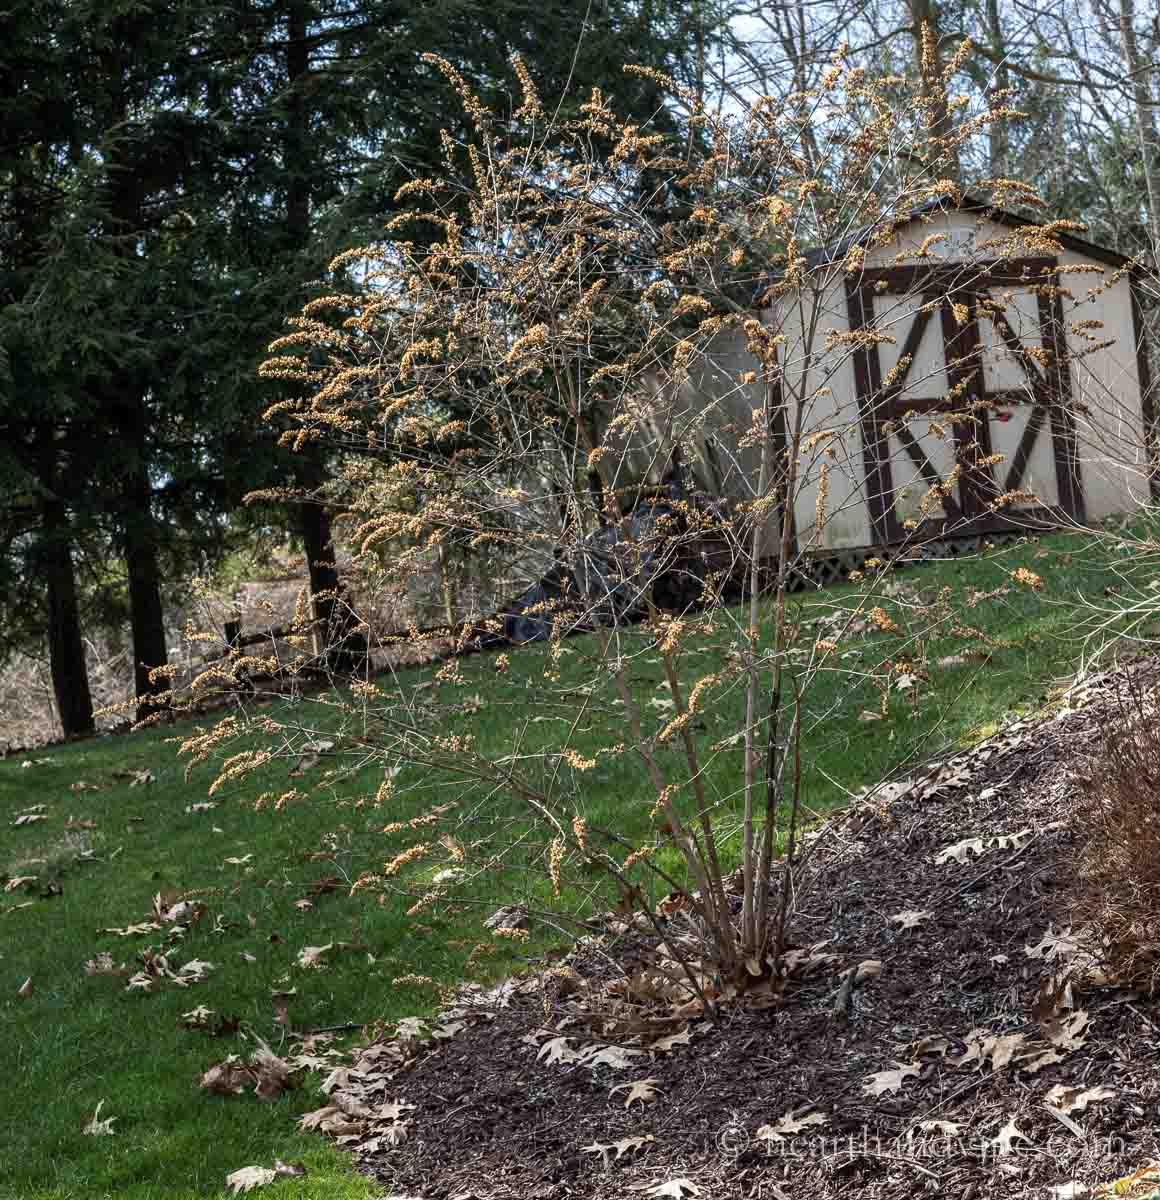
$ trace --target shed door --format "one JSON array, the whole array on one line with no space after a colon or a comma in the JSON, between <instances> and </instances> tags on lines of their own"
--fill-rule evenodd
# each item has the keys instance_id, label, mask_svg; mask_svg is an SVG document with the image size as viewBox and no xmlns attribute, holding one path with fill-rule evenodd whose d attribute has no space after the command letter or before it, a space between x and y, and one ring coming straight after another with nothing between
<instances>
[{"instance_id":1,"label":"shed door","mask_svg":"<svg viewBox=\"0 0 1160 1200\"><path fill-rule=\"evenodd\" d=\"M895 339L859 348L855 357L869 513L876 537L885 543L1025 528L1041 528L1084 516L1069 399L1069 371L1058 350L1066 345L1053 259L970 267L898 268L865 271L846 286L851 329L872 328Z\"/></svg>"}]
</instances>

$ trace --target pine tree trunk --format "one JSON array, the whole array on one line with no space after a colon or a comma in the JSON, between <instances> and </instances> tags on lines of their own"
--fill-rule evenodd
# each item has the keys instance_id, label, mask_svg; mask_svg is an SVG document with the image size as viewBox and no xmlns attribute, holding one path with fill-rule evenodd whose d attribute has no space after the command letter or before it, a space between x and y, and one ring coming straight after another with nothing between
<instances>
[{"instance_id":1,"label":"pine tree trunk","mask_svg":"<svg viewBox=\"0 0 1160 1200\"><path fill-rule=\"evenodd\" d=\"M996 62L995 79L995 90L1006 90L1010 85L1009 72L1005 62L1006 50L999 8L999 0L986 0L986 12L988 39ZM1009 130L1005 121L995 121L988 127L989 151L989 168L992 178L1006 178L1009 172Z\"/></svg>"},{"instance_id":2,"label":"pine tree trunk","mask_svg":"<svg viewBox=\"0 0 1160 1200\"><path fill-rule=\"evenodd\" d=\"M151 488L142 470L136 470L130 480L126 498L132 502L126 517L124 556L128 583L134 664L135 694L138 699L154 695L168 687L167 681L150 682L150 672L156 667L166 665L168 658L158 560L156 527L150 510ZM137 719L141 720L157 712L157 705L146 702L137 704Z\"/></svg>"},{"instance_id":3,"label":"pine tree trunk","mask_svg":"<svg viewBox=\"0 0 1160 1200\"><path fill-rule=\"evenodd\" d=\"M353 622L345 605L338 599L340 586L329 515L323 504L306 502L297 505L297 518L307 563L313 612L322 659L328 669L345 673L356 673L365 668L367 647L364 637L351 633ZM283 152L288 179L286 225L292 244L304 253L310 238L310 157L309 116L305 86L310 67L306 3L291 3L287 18L286 66L288 83L287 120ZM317 492L327 476L319 448L308 446L300 452L296 466L299 483L306 491Z\"/></svg>"},{"instance_id":4,"label":"pine tree trunk","mask_svg":"<svg viewBox=\"0 0 1160 1200\"><path fill-rule=\"evenodd\" d=\"M1148 81L1148 65L1143 60L1136 38L1134 0L1119 0L1119 20L1124 66L1131 82L1138 138L1140 142L1141 163L1146 189L1150 234L1153 254L1160 259L1160 147L1154 114L1152 96Z\"/></svg>"},{"instance_id":5,"label":"pine tree trunk","mask_svg":"<svg viewBox=\"0 0 1160 1200\"><path fill-rule=\"evenodd\" d=\"M342 596L329 514L325 506L319 503L303 502L298 506L297 517L306 560L319 655L327 670L348 674L358 674L365 670L367 658L367 643L365 637L353 632L354 618ZM299 482L307 491L316 491L325 478L325 470L316 447L303 450L297 465Z\"/></svg>"},{"instance_id":6,"label":"pine tree trunk","mask_svg":"<svg viewBox=\"0 0 1160 1200\"><path fill-rule=\"evenodd\" d=\"M946 86L942 76L943 65L939 48L940 34L937 9L934 0L907 0L913 26L914 58L923 97L926 101L929 136L936 141L951 138L952 124L946 96ZM933 178L948 178L957 183L961 175L961 166L957 149L948 140L943 143L942 152L945 157L940 162L927 164L934 173ZM928 57L924 50L923 37L924 27L928 32L931 53Z\"/></svg>"},{"instance_id":7,"label":"pine tree trunk","mask_svg":"<svg viewBox=\"0 0 1160 1200\"><path fill-rule=\"evenodd\" d=\"M63 733L67 737L90 734L94 731L93 708L80 625L70 523L64 501L50 491L55 480L46 479L50 494L43 504L43 520L40 538L40 556L47 597L50 668L57 710Z\"/></svg>"}]
</instances>

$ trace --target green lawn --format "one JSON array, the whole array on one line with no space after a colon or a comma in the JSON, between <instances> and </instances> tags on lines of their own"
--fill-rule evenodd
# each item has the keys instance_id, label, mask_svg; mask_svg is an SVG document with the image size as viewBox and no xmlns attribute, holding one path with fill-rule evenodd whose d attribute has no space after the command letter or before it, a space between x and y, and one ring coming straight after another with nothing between
<instances>
[{"instance_id":1,"label":"green lawn","mask_svg":"<svg viewBox=\"0 0 1160 1200\"><path fill-rule=\"evenodd\" d=\"M390 982L411 973L453 983L478 937L478 907L444 905L408 921L405 900L349 893L349 882L405 845L380 832L385 820L407 819L450 793L451 781L404 766L390 812L360 807L382 778L382 766L343 738L352 728L333 708L307 701L302 716L318 730L335 730L342 771L287 780L287 760L218 792L215 808L193 813L213 775L207 763L186 781L167 730L77 743L0 762L0 881L36 876L0 896L0 1004L9 1069L0 1195L40 1200L222 1196L227 1172L280 1159L305 1161L310 1176L272 1184L264 1196L368 1197L373 1191L323 1139L296 1134L294 1116L322 1103L313 1081L281 1101L214 1097L197 1088L198 1076L210 1063L249 1047L238 1035L216 1038L178 1026L181 1014L201 1004L234 1018L278 1049L289 1045L270 993L295 988L288 1010L295 1031L398 1018L432 1008L433 991ZM905 633L866 636L842 644L838 671L822 676L806 707L804 799L821 812L905 762L980 735L1011 710L1039 707L1082 650L1072 602L1078 592L1098 597L1116 581L1114 566L1076 540L1059 536L966 562L942 562L900 574L901 593L883 602ZM442 702L480 695L485 705L453 719L487 755L506 753L517 743L529 755L551 744L558 716L574 717L593 644L576 637L548 696L543 688L544 646L512 653L508 673L497 677L493 656L464 660L462 683L438 685ZM906 692L892 692L886 720L858 719L879 707L879 694L858 668L886 651L911 659L917 650L904 634L923 625L914 604L944 585L989 591L1004 585L1019 564L1044 576L1043 592L1015 586L963 614L992 641L989 659L934 665L982 644L956 635L924 647L931 671L915 711ZM85 962L103 950L136 971L135 957L146 945L162 948L163 931L123 937L97 930L147 921L157 894L197 893L207 912L168 953L175 967L193 958L217 964L204 982L147 994L126 991L124 978L85 974ZM631 838L646 840L653 796L633 756L621 754L580 775L581 803L592 825L616 823ZM742 695L726 691L696 731L721 829L728 835L739 792L740 751L712 750L739 729ZM544 885L516 855L498 866L468 899L543 896ZM581 755L625 729L610 692L594 698L572 744ZM638 696L657 696L662 669L644 631L634 630L622 644ZM820 618L852 595L849 587L794 598L804 622ZM322 971L297 965L299 950L331 942L360 947L330 954ZM508 971L530 947L511 944L481 960L491 974ZM82 1128L100 1101L116 1121L112 1137L85 1137ZM254 799L296 784L308 797L279 811ZM694 675L710 671L726 640L724 625L719 644L701 650ZM484 824L494 830L511 814L507 800L496 795ZM407 690L432 678L428 669L398 677ZM151 770L153 782L130 787L130 772ZM335 889L312 894L311 886L326 877L341 881ZM47 819L13 825L26 812ZM27 977L32 993L16 995Z\"/></svg>"}]
</instances>

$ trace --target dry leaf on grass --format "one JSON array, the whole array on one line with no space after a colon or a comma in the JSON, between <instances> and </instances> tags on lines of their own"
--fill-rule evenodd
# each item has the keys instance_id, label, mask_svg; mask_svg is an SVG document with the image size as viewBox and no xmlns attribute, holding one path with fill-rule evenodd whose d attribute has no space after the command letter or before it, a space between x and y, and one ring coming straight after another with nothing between
<instances>
[{"instance_id":1,"label":"dry leaf on grass","mask_svg":"<svg viewBox=\"0 0 1160 1200\"><path fill-rule=\"evenodd\" d=\"M16 996L22 999L30 998L33 993L32 977L28 977L21 986L17 989Z\"/></svg>"},{"instance_id":2,"label":"dry leaf on grass","mask_svg":"<svg viewBox=\"0 0 1160 1200\"><path fill-rule=\"evenodd\" d=\"M610 1096L620 1091L627 1091L624 1107L628 1108L634 1103L648 1104L654 1102L658 1094L658 1081L655 1077L615 1086L610 1090Z\"/></svg>"},{"instance_id":3,"label":"dry leaf on grass","mask_svg":"<svg viewBox=\"0 0 1160 1200\"><path fill-rule=\"evenodd\" d=\"M277 1178L277 1173L274 1169L257 1166L247 1166L231 1173L226 1178L226 1185L235 1196L269 1184Z\"/></svg>"},{"instance_id":4,"label":"dry leaf on grass","mask_svg":"<svg viewBox=\"0 0 1160 1200\"><path fill-rule=\"evenodd\" d=\"M756 1133L756 1138L761 1141L781 1142L784 1138L795 1136L807 1127L827 1124L829 1118L827 1114L819 1112L810 1113L802 1117L796 1116L796 1110L791 1110L778 1119L776 1123L761 1126Z\"/></svg>"},{"instance_id":5,"label":"dry leaf on grass","mask_svg":"<svg viewBox=\"0 0 1160 1200\"><path fill-rule=\"evenodd\" d=\"M199 1087L215 1094L224 1095L241 1094L253 1081L254 1077L249 1067L236 1056L231 1055L226 1060L212 1065L200 1076Z\"/></svg>"},{"instance_id":6,"label":"dry leaf on grass","mask_svg":"<svg viewBox=\"0 0 1160 1200\"><path fill-rule=\"evenodd\" d=\"M18 816L11 824L16 827L25 826L37 822L43 821L48 819L46 815L41 813L26 813Z\"/></svg>"},{"instance_id":7,"label":"dry leaf on grass","mask_svg":"<svg viewBox=\"0 0 1160 1200\"><path fill-rule=\"evenodd\" d=\"M128 974L128 967L126 963L115 964L111 954L107 952L100 952L94 958L87 961L84 966L85 974L91 976L123 976Z\"/></svg>"},{"instance_id":8,"label":"dry leaf on grass","mask_svg":"<svg viewBox=\"0 0 1160 1200\"><path fill-rule=\"evenodd\" d=\"M915 1063L911 1064L896 1063L896 1069L869 1074L864 1077L863 1093L872 1096L879 1096L884 1094L893 1093L901 1089L905 1080L909 1078L918 1076L920 1072L920 1064Z\"/></svg>"},{"instance_id":9,"label":"dry leaf on grass","mask_svg":"<svg viewBox=\"0 0 1160 1200\"><path fill-rule=\"evenodd\" d=\"M301 1070L278 1056L267 1046L263 1044L251 1057L251 1067L255 1074L255 1093L259 1098L269 1100L276 1099L284 1092L297 1088L301 1082Z\"/></svg>"},{"instance_id":10,"label":"dry leaf on grass","mask_svg":"<svg viewBox=\"0 0 1160 1200\"><path fill-rule=\"evenodd\" d=\"M1015 1152L1014 1141L1018 1139L1030 1143L1030 1139L1017 1128L1015 1118L1012 1118L999 1132L996 1137L990 1140L989 1144L997 1147L999 1156L1002 1157Z\"/></svg>"},{"instance_id":11,"label":"dry leaf on grass","mask_svg":"<svg viewBox=\"0 0 1160 1200\"><path fill-rule=\"evenodd\" d=\"M105 1102L103 1098L98 1103L92 1116L84 1126L82 1133L88 1136L111 1136L115 1132L112 1127L117 1117L100 1118L100 1113Z\"/></svg>"},{"instance_id":12,"label":"dry leaf on grass","mask_svg":"<svg viewBox=\"0 0 1160 1200\"><path fill-rule=\"evenodd\" d=\"M333 948L334 943L328 943L323 946L306 946L298 954L297 961L299 966L308 969L320 969L325 965L323 959L325 954Z\"/></svg>"},{"instance_id":13,"label":"dry leaf on grass","mask_svg":"<svg viewBox=\"0 0 1160 1200\"><path fill-rule=\"evenodd\" d=\"M353 1118L336 1105L329 1105L306 1114L298 1121L298 1128L304 1131L318 1131L334 1137L349 1136L363 1132L366 1128L364 1120Z\"/></svg>"},{"instance_id":14,"label":"dry leaf on grass","mask_svg":"<svg viewBox=\"0 0 1160 1200\"><path fill-rule=\"evenodd\" d=\"M250 853L240 857L235 856L224 859L224 865L228 865L241 866L249 864L254 854Z\"/></svg>"},{"instance_id":15,"label":"dry leaf on grass","mask_svg":"<svg viewBox=\"0 0 1160 1200\"><path fill-rule=\"evenodd\" d=\"M5 893L11 893L23 887L33 885L37 882L38 876L32 875L26 875L24 876L14 876L7 881L4 887Z\"/></svg>"}]
</instances>

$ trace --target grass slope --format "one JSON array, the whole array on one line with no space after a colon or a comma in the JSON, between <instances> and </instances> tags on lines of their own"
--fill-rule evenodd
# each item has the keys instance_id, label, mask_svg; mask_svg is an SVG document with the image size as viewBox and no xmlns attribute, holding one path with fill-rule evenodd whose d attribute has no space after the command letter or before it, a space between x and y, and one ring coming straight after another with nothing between
<instances>
[{"instance_id":1,"label":"grass slope","mask_svg":"<svg viewBox=\"0 0 1160 1200\"><path fill-rule=\"evenodd\" d=\"M403 777L398 811L374 813L354 806L381 779L381 766L369 761L334 779L302 780L311 797L278 813L253 804L263 790L287 787L285 761L217 795L217 808L195 813L210 777L204 769L187 782L163 731L72 744L0 763L0 880L37 876L0 897L0 1000L9 1102L0 1195L45 1200L114 1196L143 1200L222 1196L226 1173L246 1165L300 1159L311 1169L308 1178L279 1181L261 1194L353 1200L373 1192L322 1139L296 1134L293 1117L321 1103L314 1082L276 1102L211 1096L195 1086L200 1072L229 1053L249 1052L237 1035L218 1039L179 1028L180 1014L202 1004L241 1021L278 1049L285 1030L274 1023L273 989L297 988L288 1013L296 1031L395 1018L427 1010L436 1001L431 991L390 982L411 972L453 983L477 939L478 909L445 909L408 923L398 902L378 903L343 886L312 896L311 885L328 876L345 882L395 852L380 831L384 819L403 819L427 805L440 781ZM812 697L805 749L805 801L820 812L914 755L977 735L1011 708L1041 703L1050 681L1072 669L1079 649L1067 595L1101 593L1114 576L1075 541L1058 537L976 561L936 563L904 577L911 588L999 588L1018 564L1030 565L1048 581L1043 595L1015 588L972 611L971 624L1003 643L986 663L935 670L917 714L898 702L886 721L859 721L858 713L878 706L878 692L853 676L831 675ZM124 978L85 975L84 962L103 950L135 970L135 955L146 945L162 946L158 931L125 938L97 930L149 920L153 895L197 892L209 911L168 954L174 966L195 958L218 964L205 982L148 994L126 991ZM487 699L472 723L482 750L502 752L519 728L530 751L548 726L532 722L545 651L532 647L511 656L510 672L497 679L491 658L467 660L458 693ZM620 755L584 776L591 823L615 822L637 836L646 835L652 796L630 756ZM737 794L740 753L716 756L706 778L726 822ZM625 639L641 695L654 694L662 675L640 630ZM740 694L722 697L698 736L707 745L737 730L742 709ZM576 708L568 686L586 678L586 638L571 640L559 692L561 713ZM350 942L366 948L330 953L325 970L305 970L295 961L303 946ZM597 713L573 743L579 752L603 743L617 715ZM82 1127L101 1100L116 1123L113 1137L84 1137ZM801 601L821 615L844 594L836 589ZM516 956L500 950L484 963L490 974L511 970ZM962 638L928 647L931 660L963 650ZM535 890L518 871L494 886ZM39 805L46 819L15 826L15 818ZM133 788L126 773L148 769L154 781ZM430 670L405 677L407 687L431 678ZM41 896L49 882L59 883L60 895ZM325 730L326 708L311 718ZM26 977L32 994L16 996ZM100 790L71 790L83 781Z\"/></svg>"}]
</instances>

